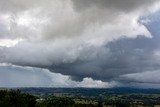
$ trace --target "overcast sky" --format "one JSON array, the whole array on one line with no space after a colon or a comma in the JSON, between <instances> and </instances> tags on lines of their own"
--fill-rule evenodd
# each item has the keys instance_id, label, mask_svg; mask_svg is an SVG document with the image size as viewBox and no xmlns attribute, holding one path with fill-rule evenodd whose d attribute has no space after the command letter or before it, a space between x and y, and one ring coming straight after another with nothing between
<instances>
[{"instance_id":1,"label":"overcast sky","mask_svg":"<svg viewBox=\"0 0 160 107\"><path fill-rule=\"evenodd\" d=\"M114 87L129 87L152 88L160 88L160 8L160 0L44 0L0 0L0 87L101 87L109 88Z\"/></svg>"}]
</instances>

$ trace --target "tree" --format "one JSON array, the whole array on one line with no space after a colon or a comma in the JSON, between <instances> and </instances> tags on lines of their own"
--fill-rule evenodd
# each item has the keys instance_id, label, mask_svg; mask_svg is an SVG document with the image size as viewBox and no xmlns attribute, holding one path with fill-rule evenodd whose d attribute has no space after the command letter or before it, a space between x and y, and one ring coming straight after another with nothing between
<instances>
[{"instance_id":1,"label":"tree","mask_svg":"<svg viewBox=\"0 0 160 107\"><path fill-rule=\"evenodd\" d=\"M36 98L33 96L29 94L23 93L22 94L20 90L0 90L0 107L35 107L36 102Z\"/></svg>"}]
</instances>

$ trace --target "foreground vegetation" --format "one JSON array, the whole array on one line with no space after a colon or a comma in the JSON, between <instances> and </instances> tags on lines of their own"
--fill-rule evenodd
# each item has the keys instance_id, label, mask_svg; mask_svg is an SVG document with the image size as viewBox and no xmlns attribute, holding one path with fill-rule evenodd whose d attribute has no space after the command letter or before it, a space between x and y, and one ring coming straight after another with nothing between
<instances>
[{"instance_id":1,"label":"foreground vegetation","mask_svg":"<svg viewBox=\"0 0 160 107\"><path fill-rule=\"evenodd\" d=\"M100 94L100 95L96 97L90 96L80 95L82 96L74 97L77 95L69 95L65 93L58 93L51 95L43 97L26 93L27 92L22 92L19 90L0 90L0 107L160 107L160 94L140 94L135 93L119 94Z\"/></svg>"},{"instance_id":2,"label":"foreground vegetation","mask_svg":"<svg viewBox=\"0 0 160 107\"><path fill-rule=\"evenodd\" d=\"M0 107L35 107L36 103L36 98L33 96L29 94L21 93L21 91L19 90L13 91L15 90L1 90L0 93Z\"/></svg>"},{"instance_id":3,"label":"foreground vegetation","mask_svg":"<svg viewBox=\"0 0 160 107\"><path fill-rule=\"evenodd\" d=\"M63 97L65 98L57 97L50 97L46 99L42 99L29 94L23 93L22 94L20 90L1 90L0 93L0 107L73 107L75 103L71 98Z\"/></svg>"}]
</instances>

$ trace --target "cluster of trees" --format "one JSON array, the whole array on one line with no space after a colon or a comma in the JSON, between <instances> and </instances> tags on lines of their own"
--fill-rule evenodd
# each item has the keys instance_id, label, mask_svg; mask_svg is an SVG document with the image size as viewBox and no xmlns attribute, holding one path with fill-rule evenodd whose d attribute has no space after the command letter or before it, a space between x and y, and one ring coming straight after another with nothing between
<instances>
[{"instance_id":1,"label":"cluster of trees","mask_svg":"<svg viewBox=\"0 0 160 107\"><path fill-rule=\"evenodd\" d=\"M116 99L112 100L107 100L105 101L105 105L111 105L117 107L132 107L130 103L130 102L124 100L118 99L114 100Z\"/></svg>"},{"instance_id":2,"label":"cluster of trees","mask_svg":"<svg viewBox=\"0 0 160 107\"><path fill-rule=\"evenodd\" d=\"M50 97L44 100L40 101L38 101L36 107L74 107L75 103L71 98L65 97L57 97L51 96L53 97Z\"/></svg>"},{"instance_id":3,"label":"cluster of trees","mask_svg":"<svg viewBox=\"0 0 160 107\"><path fill-rule=\"evenodd\" d=\"M158 105L159 107L160 103L160 98L158 94L157 95L155 94L123 94L115 95L114 94L106 96L105 101L104 99L104 104L107 105L119 107L139 107L137 106L146 107L153 107L154 105Z\"/></svg>"},{"instance_id":4,"label":"cluster of trees","mask_svg":"<svg viewBox=\"0 0 160 107\"><path fill-rule=\"evenodd\" d=\"M19 90L14 91L16 90L1 90L0 93L0 107L35 107L36 103L36 98L33 96L29 94L19 92L21 91Z\"/></svg>"},{"instance_id":5,"label":"cluster of trees","mask_svg":"<svg viewBox=\"0 0 160 107\"><path fill-rule=\"evenodd\" d=\"M25 93L23 93L19 90L0 90L0 107L74 107L75 103L71 98L66 98L68 97L63 98L55 97L50 97L46 99L37 101L38 98L32 95Z\"/></svg>"}]
</instances>

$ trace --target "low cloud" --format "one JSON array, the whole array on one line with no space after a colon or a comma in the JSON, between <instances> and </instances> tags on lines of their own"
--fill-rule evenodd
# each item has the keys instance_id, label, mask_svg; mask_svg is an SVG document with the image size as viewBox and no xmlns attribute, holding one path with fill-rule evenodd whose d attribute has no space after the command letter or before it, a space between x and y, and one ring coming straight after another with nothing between
<instances>
[{"instance_id":1,"label":"low cloud","mask_svg":"<svg viewBox=\"0 0 160 107\"><path fill-rule=\"evenodd\" d=\"M148 83L150 83L157 84L155 83L159 84L160 83L160 79L158 78L160 75L160 71L145 71L147 72L138 73L126 74L121 76L121 78L126 79L127 79L128 82L129 80L133 82Z\"/></svg>"},{"instance_id":2,"label":"low cloud","mask_svg":"<svg viewBox=\"0 0 160 107\"><path fill-rule=\"evenodd\" d=\"M108 88L112 87L116 85L116 83L112 84L114 83L103 82L100 80L94 80L91 78L84 78L82 82L76 82L71 80L69 76L65 76L61 74L57 73L52 73L48 70L47 69L43 69L32 67L28 67L16 66L11 64L7 64L1 63L0 66L0 87L80 87L97 88L95 87L104 88Z\"/></svg>"}]
</instances>

